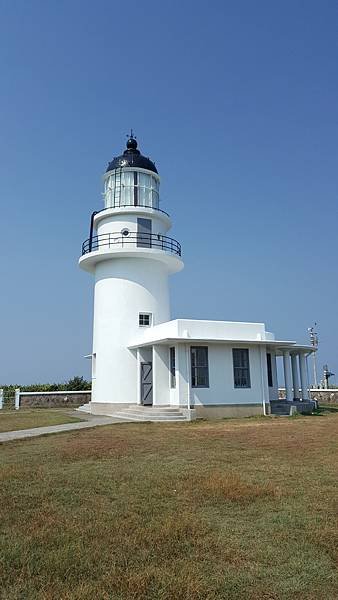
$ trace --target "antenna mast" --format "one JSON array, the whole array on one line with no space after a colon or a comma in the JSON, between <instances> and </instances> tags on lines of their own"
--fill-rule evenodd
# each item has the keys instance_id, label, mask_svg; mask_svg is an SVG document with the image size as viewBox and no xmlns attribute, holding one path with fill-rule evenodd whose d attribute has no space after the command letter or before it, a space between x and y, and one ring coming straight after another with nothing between
<instances>
[{"instance_id":1,"label":"antenna mast","mask_svg":"<svg viewBox=\"0 0 338 600\"><path fill-rule=\"evenodd\" d=\"M317 328L317 324L315 321L314 326L308 328L308 330L310 337L311 344L315 349L316 350L312 353L313 359L313 373L314 387L316 388L318 387L317 372L317 355L316 357L318 346L318 335L316 331L314 330Z\"/></svg>"},{"instance_id":2,"label":"antenna mast","mask_svg":"<svg viewBox=\"0 0 338 600\"><path fill-rule=\"evenodd\" d=\"M327 389L329 388L329 378L335 375L335 374L329 371L328 366L326 363L323 367L323 372L324 388Z\"/></svg>"}]
</instances>

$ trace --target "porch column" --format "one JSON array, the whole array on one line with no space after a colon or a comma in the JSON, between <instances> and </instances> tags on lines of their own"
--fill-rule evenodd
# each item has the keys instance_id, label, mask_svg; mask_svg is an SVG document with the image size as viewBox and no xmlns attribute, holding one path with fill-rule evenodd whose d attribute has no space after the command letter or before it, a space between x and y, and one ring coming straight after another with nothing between
<instances>
[{"instance_id":1,"label":"porch column","mask_svg":"<svg viewBox=\"0 0 338 600\"><path fill-rule=\"evenodd\" d=\"M292 379L293 381L293 395L295 400L299 400L300 398L299 387L300 389L299 378L298 370L297 355L295 354L291 354Z\"/></svg>"},{"instance_id":2,"label":"porch column","mask_svg":"<svg viewBox=\"0 0 338 600\"><path fill-rule=\"evenodd\" d=\"M137 404L140 405L142 404L141 399L141 355L140 348L137 348Z\"/></svg>"},{"instance_id":3,"label":"porch column","mask_svg":"<svg viewBox=\"0 0 338 600\"><path fill-rule=\"evenodd\" d=\"M308 388L307 367L306 362L306 358L304 353L300 353L299 357L300 375L301 384L302 398L304 400L308 400L309 398Z\"/></svg>"},{"instance_id":4,"label":"porch column","mask_svg":"<svg viewBox=\"0 0 338 600\"><path fill-rule=\"evenodd\" d=\"M16 388L15 391L15 408L17 411L20 407L20 388Z\"/></svg>"},{"instance_id":5,"label":"porch column","mask_svg":"<svg viewBox=\"0 0 338 600\"><path fill-rule=\"evenodd\" d=\"M286 399L287 401L291 402L293 401L292 382L291 376L290 359L290 354L289 350L284 350L283 353L283 357L284 377L285 381Z\"/></svg>"},{"instance_id":6,"label":"porch column","mask_svg":"<svg viewBox=\"0 0 338 600\"><path fill-rule=\"evenodd\" d=\"M169 386L169 346L158 344L154 344L153 347L152 357L153 377L153 406L166 406L170 405Z\"/></svg>"},{"instance_id":7,"label":"porch column","mask_svg":"<svg viewBox=\"0 0 338 600\"><path fill-rule=\"evenodd\" d=\"M280 399L279 398L278 391L278 377L277 370L276 355L275 351L271 353L271 364L272 372L273 392L274 398L271 399L276 400Z\"/></svg>"}]
</instances>

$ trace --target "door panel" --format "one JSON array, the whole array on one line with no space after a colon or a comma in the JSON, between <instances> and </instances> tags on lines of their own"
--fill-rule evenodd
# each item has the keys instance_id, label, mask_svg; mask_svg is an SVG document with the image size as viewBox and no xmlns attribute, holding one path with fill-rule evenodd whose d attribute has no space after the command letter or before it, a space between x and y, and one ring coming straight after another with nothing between
<instances>
[{"instance_id":1,"label":"door panel","mask_svg":"<svg viewBox=\"0 0 338 600\"><path fill-rule=\"evenodd\" d=\"M153 403L153 389L152 366L152 362L142 362L141 365L141 404L151 406Z\"/></svg>"},{"instance_id":2,"label":"door panel","mask_svg":"<svg viewBox=\"0 0 338 600\"><path fill-rule=\"evenodd\" d=\"M139 218L137 220L137 247L151 247L152 220L151 219Z\"/></svg>"}]
</instances>

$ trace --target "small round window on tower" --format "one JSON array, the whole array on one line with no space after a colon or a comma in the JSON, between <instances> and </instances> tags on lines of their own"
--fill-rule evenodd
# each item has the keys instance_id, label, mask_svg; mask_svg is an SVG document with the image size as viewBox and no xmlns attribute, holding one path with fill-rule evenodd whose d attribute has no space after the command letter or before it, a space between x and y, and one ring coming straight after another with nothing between
<instances>
[{"instance_id":1,"label":"small round window on tower","mask_svg":"<svg viewBox=\"0 0 338 600\"><path fill-rule=\"evenodd\" d=\"M126 237L127 236L128 236L130 232L129 229L125 228L123 230L122 228L121 234Z\"/></svg>"}]
</instances>

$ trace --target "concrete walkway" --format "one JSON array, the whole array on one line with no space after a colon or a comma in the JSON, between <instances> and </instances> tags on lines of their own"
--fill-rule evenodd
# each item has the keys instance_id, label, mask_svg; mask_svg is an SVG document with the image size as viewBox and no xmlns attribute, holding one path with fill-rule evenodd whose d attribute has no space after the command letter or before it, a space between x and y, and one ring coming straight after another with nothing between
<instances>
[{"instance_id":1,"label":"concrete walkway","mask_svg":"<svg viewBox=\"0 0 338 600\"><path fill-rule=\"evenodd\" d=\"M0 433L0 443L15 440L36 437L48 434L78 430L117 423L121 423L121 421L111 417L99 416L95 416L76 413L71 413L72 416L77 416L75 417L84 419L80 422L69 423L51 426L47 426L34 428Z\"/></svg>"}]
</instances>

